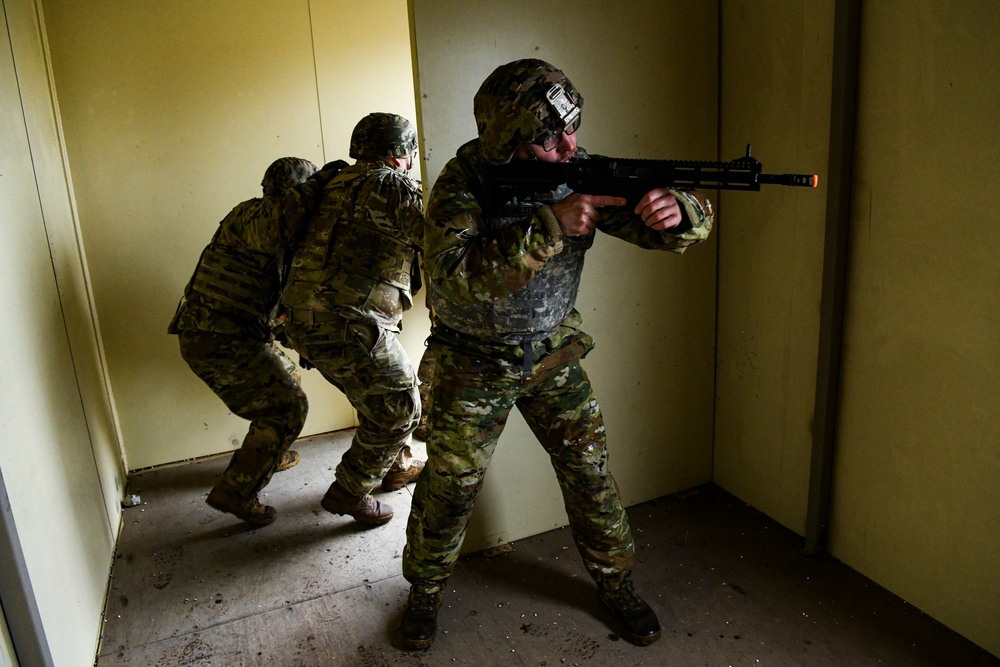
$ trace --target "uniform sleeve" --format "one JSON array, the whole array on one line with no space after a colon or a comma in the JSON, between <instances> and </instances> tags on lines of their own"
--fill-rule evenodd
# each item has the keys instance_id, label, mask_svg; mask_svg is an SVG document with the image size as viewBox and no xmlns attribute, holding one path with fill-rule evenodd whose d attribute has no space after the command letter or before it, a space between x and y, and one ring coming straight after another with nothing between
<instances>
[{"instance_id":1,"label":"uniform sleeve","mask_svg":"<svg viewBox=\"0 0 1000 667\"><path fill-rule=\"evenodd\" d=\"M386 233L419 248L423 246L424 224L424 214L423 195L418 182L402 173L389 169L380 172L378 177L367 192L367 211L374 225Z\"/></svg>"},{"instance_id":2,"label":"uniform sleeve","mask_svg":"<svg viewBox=\"0 0 1000 667\"><path fill-rule=\"evenodd\" d=\"M216 242L222 245L243 250L270 255L274 254L283 248L279 232L280 224L280 206L275 198L264 197L251 200L242 203L233 209L227 217L222 221Z\"/></svg>"},{"instance_id":3,"label":"uniform sleeve","mask_svg":"<svg viewBox=\"0 0 1000 667\"><path fill-rule=\"evenodd\" d=\"M297 242L323 194L326 183L347 163L340 162L331 167L326 167L304 182L287 189L274 200L276 209L272 213L276 222L274 232L274 241L279 251Z\"/></svg>"},{"instance_id":4,"label":"uniform sleeve","mask_svg":"<svg viewBox=\"0 0 1000 667\"><path fill-rule=\"evenodd\" d=\"M563 246L560 228L550 208L544 205L532 215L496 230L487 230L484 224L482 208L474 193L478 189L479 180L466 164L456 158L447 164L434 186L429 199L424 232L426 271L433 283L449 299L456 303L487 301L510 294L529 282L550 259L561 251Z\"/></svg>"},{"instance_id":5,"label":"uniform sleeve","mask_svg":"<svg viewBox=\"0 0 1000 667\"><path fill-rule=\"evenodd\" d=\"M269 255L277 254L295 243L311 216L315 207L322 195L325 184L331 173L318 172L313 177L298 185L289 188L276 197L263 197L247 201L237 206L222 223L222 229L219 241L226 245Z\"/></svg>"},{"instance_id":6,"label":"uniform sleeve","mask_svg":"<svg viewBox=\"0 0 1000 667\"><path fill-rule=\"evenodd\" d=\"M598 223L598 228L602 231L646 249L666 250L682 254L685 249L708 238L714 221L714 212L708 198L696 191L684 191L671 189L681 207L684 218L680 226L681 231L662 230L664 231L649 230L638 216L630 211L618 210Z\"/></svg>"}]
</instances>

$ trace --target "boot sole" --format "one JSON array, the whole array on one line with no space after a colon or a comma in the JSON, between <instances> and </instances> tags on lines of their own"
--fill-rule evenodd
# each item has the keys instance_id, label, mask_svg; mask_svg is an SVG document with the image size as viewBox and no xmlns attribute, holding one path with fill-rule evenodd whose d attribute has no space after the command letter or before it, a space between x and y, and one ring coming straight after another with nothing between
<instances>
[{"instance_id":1,"label":"boot sole","mask_svg":"<svg viewBox=\"0 0 1000 667\"><path fill-rule=\"evenodd\" d=\"M409 639L405 638L400 638L400 644L403 649L410 650L426 650L432 645L436 637L436 631L430 638L422 640Z\"/></svg>"},{"instance_id":2,"label":"boot sole","mask_svg":"<svg viewBox=\"0 0 1000 667\"><path fill-rule=\"evenodd\" d=\"M622 638L633 645L640 646L647 646L657 641L661 636L661 631L658 631L652 635L644 636L633 635L623 632L621 634Z\"/></svg>"},{"instance_id":3,"label":"boot sole","mask_svg":"<svg viewBox=\"0 0 1000 667\"><path fill-rule=\"evenodd\" d=\"M287 470L291 468L296 466L301 460L301 456L296 452L290 450L293 455L286 463L280 465L281 459L279 459L279 465L275 467L274 471L275 473Z\"/></svg>"}]
</instances>

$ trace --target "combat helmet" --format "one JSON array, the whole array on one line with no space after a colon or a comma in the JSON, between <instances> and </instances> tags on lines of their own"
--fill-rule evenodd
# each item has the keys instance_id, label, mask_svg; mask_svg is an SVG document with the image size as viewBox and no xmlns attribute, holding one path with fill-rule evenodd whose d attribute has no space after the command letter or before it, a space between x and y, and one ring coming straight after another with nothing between
<instances>
[{"instance_id":1,"label":"combat helmet","mask_svg":"<svg viewBox=\"0 0 1000 667\"><path fill-rule=\"evenodd\" d=\"M536 59L522 59L500 66L486 78L474 98L474 110L481 147L487 160L494 164L503 164L509 161L519 145L543 140L562 131L579 120L583 98L561 70L544 61Z\"/></svg>"},{"instance_id":2,"label":"combat helmet","mask_svg":"<svg viewBox=\"0 0 1000 667\"><path fill-rule=\"evenodd\" d=\"M283 157L273 162L266 171L261 183L264 195L270 197L276 196L288 188L300 184L316 173L317 167L308 160L294 157Z\"/></svg>"},{"instance_id":3,"label":"combat helmet","mask_svg":"<svg viewBox=\"0 0 1000 667\"><path fill-rule=\"evenodd\" d=\"M412 157L417 149L417 132L413 125L403 117L392 113L376 112L366 116L358 122L352 134L349 151L350 157L363 160L372 160L389 157Z\"/></svg>"}]
</instances>

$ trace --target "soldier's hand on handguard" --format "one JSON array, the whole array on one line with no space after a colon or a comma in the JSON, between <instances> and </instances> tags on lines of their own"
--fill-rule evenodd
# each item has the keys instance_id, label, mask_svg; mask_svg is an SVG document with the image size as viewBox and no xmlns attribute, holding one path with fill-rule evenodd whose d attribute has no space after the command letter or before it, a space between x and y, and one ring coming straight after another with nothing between
<instances>
[{"instance_id":1,"label":"soldier's hand on handguard","mask_svg":"<svg viewBox=\"0 0 1000 667\"><path fill-rule=\"evenodd\" d=\"M647 227L659 231L676 227L682 222L683 218L681 208L674 195L666 188L659 188L650 191L644 195L633 211L641 217Z\"/></svg>"},{"instance_id":2,"label":"soldier's hand on handguard","mask_svg":"<svg viewBox=\"0 0 1000 667\"><path fill-rule=\"evenodd\" d=\"M582 236L590 233L596 226L601 217L600 207L611 206L624 206L627 202L624 198L609 196L587 195L573 193L550 207L556 217L564 236Z\"/></svg>"}]
</instances>

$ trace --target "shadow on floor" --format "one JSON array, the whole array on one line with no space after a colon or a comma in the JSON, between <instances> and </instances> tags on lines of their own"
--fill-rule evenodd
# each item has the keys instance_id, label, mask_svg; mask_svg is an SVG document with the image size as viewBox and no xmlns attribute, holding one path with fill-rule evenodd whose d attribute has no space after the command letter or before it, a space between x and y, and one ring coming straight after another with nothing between
<instances>
[{"instance_id":1,"label":"shadow on floor","mask_svg":"<svg viewBox=\"0 0 1000 667\"><path fill-rule=\"evenodd\" d=\"M279 508L279 521L257 530L205 506L204 497L227 463L227 456L142 472L129 478L130 492L140 495L141 505L125 510L108 595L98 665L298 666L464 665L587 666L620 665L866 667L999 666L999 660L829 556L801 556L802 539L717 487L710 485L628 508L640 561L633 576L639 591L658 613L665 632L659 642L640 649L620 640L584 570L567 528L512 542L503 549L465 557L449 582L439 619L439 636L429 651L412 653L396 650L391 642L409 590L400 573L411 487L378 497L394 506L397 516L386 525L369 530L321 510L318 503L352 434L346 431L296 444L303 462L275 476L262 500Z\"/></svg>"}]
</instances>

